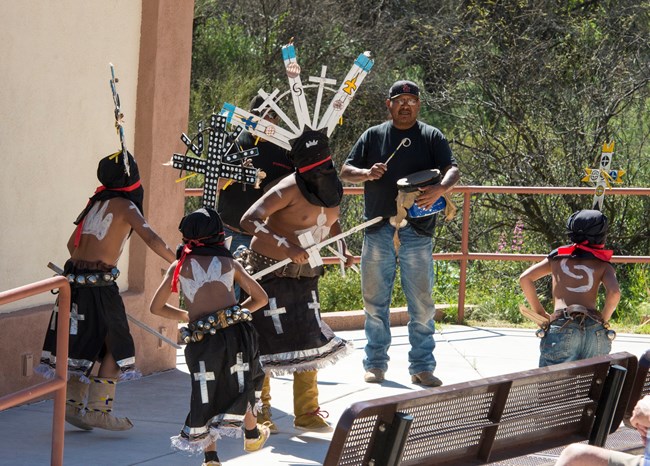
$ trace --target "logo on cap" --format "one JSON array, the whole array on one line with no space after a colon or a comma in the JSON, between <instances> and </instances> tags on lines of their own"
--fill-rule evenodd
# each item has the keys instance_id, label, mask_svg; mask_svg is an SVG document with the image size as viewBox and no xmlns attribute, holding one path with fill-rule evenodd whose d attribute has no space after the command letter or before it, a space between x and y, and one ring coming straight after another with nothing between
<instances>
[{"instance_id":1,"label":"logo on cap","mask_svg":"<svg viewBox=\"0 0 650 466\"><path fill-rule=\"evenodd\" d=\"M305 145L306 148L309 148L318 144L318 141L316 140L311 140L313 141L308 141Z\"/></svg>"}]
</instances>

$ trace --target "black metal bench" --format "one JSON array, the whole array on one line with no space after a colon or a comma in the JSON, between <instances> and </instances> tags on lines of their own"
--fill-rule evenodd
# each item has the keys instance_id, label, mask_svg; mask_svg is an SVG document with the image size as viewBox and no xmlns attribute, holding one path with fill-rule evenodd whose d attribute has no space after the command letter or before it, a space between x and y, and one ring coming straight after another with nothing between
<instances>
[{"instance_id":1,"label":"black metal bench","mask_svg":"<svg viewBox=\"0 0 650 466\"><path fill-rule=\"evenodd\" d=\"M610 430L616 430L623 418L637 374L637 358L628 352L623 352L590 359L414 392L356 403L347 408L339 420L324 462L324 466L453 465L471 465L503 460L586 440L602 447Z\"/></svg>"},{"instance_id":2,"label":"black metal bench","mask_svg":"<svg viewBox=\"0 0 650 466\"><path fill-rule=\"evenodd\" d=\"M630 418L633 410L638 400L647 395L650 395L650 349L644 353L639 360L637 374L634 381L628 401L625 416L626 420Z\"/></svg>"}]
</instances>

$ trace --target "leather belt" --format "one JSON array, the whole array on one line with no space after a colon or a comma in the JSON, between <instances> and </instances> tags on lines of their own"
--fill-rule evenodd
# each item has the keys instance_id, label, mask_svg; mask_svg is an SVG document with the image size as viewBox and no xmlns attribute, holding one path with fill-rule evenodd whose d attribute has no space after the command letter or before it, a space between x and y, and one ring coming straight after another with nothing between
<instances>
[{"instance_id":1,"label":"leather belt","mask_svg":"<svg viewBox=\"0 0 650 466\"><path fill-rule=\"evenodd\" d=\"M324 267L320 266L313 268L307 263L303 264L298 264L292 262L273 272L276 276L286 278L313 277L324 275ZM248 265L252 267L255 272L265 269L281 261L260 254L250 249L247 260Z\"/></svg>"},{"instance_id":2,"label":"leather belt","mask_svg":"<svg viewBox=\"0 0 650 466\"><path fill-rule=\"evenodd\" d=\"M550 318L550 322L563 319L570 320L589 318L597 322L603 323L604 321L600 313L596 311L585 307L581 305L571 305L566 308L560 309L554 311Z\"/></svg>"}]
</instances>

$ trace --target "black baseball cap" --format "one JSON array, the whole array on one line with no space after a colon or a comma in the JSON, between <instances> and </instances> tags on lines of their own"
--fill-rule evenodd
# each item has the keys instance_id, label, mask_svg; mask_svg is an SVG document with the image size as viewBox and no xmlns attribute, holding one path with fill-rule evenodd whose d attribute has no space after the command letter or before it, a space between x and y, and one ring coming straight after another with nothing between
<instances>
[{"instance_id":1,"label":"black baseball cap","mask_svg":"<svg viewBox=\"0 0 650 466\"><path fill-rule=\"evenodd\" d=\"M419 87L414 82L407 80L399 80L392 85L389 91L389 100L401 95L406 94L412 95L419 98Z\"/></svg>"}]
</instances>

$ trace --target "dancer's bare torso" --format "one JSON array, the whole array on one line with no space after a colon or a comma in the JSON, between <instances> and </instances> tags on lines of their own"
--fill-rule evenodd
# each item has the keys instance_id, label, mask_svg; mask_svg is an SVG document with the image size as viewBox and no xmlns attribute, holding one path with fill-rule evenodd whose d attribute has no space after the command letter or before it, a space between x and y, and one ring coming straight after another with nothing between
<instances>
[{"instance_id":1,"label":"dancer's bare torso","mask_svg":"<svg viewBox=\"0 0 650 466\"><path fill-rule=\"evenodd\" d=\"M329 236L332 227L338 219L339 211L338 207L327 208L314 205L308 202L297 187L294 176L290 175L283 179L258 201L244 214L241 224L250 233L254 235L251 244L251 249L261 254L274 259L282 260L290 256L296 263L305 263L308 258L307 254L301 246L298 236L304 233L310 233L316 243L321 241Z\"/></svg>"}]
</instances>

